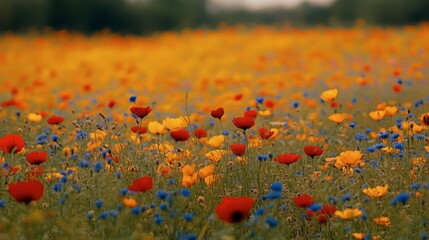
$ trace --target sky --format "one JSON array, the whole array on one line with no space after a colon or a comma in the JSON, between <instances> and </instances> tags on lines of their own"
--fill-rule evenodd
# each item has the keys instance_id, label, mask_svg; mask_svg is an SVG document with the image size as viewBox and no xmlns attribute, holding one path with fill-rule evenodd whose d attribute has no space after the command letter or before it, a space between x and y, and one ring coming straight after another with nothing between
<instances>
[{"instance_id":1,"label":"sky","mask_svg":"<svg viewBox=\"0 0 429 240\"><path fill-rule=\"evenodd\" d=\"M252 10L256 10L265 8L276 7L284 7L291 8L296 6L300 4L305 1L316 4L323 4L325 5L333 2L333 0L211 0L211 1L214 5L219 6L230 8L237 7L243 7Z\"/></svg>"}]
</instances>

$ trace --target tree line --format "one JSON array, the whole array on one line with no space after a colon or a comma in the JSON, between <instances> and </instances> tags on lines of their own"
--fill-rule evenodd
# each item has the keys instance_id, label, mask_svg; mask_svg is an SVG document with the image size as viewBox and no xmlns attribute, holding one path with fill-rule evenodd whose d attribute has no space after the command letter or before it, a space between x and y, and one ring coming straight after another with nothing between
<instances>
[{"instance_id":1,"label":"tree line","mask_svg":"<svg viewBox=\"0 0 429 240\"><path fill-rule=\"evenodd\" d=\"M123 34L148 34L159 31L167 31L201 27L206 28L216 27L219 23L234 24L238 23L249 24L282 24L287 23L297 26L312 26L318 24L340 26L349 26L354 24L357 19L362 19L370 24L384 26L414 24L429 20L429 0L336 0L333 4L326 6L321 6L304 3L294 9L283 9L277 8L260 11L252 11L241 9L216 10L211 8L208 0L1 0L0 5L0 31L26 32L32 29L41 30L47 27L57 30L66 29L86 33L96 32L106 29Z\"/></svg>"}]
</instances>

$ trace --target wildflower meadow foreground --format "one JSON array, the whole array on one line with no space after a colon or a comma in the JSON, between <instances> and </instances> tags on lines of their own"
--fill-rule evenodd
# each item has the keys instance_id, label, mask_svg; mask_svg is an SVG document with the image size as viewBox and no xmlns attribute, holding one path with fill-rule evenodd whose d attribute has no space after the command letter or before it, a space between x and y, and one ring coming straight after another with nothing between
<instances>
[{"instance_id":1,"label":"wildflower meadow foreground","mask_svg":"<svg viewBox=\"0 0 429 240\"><path fill-rule=\"evenodd\" d=\"M217 30L189 30L178 33L162 33L146 37L120 36L106 32L85 36L64 31L22 36L7 34L0 37L0 151L0 239L406 239L428 239L429 221L428 211L429 181L428 153L429 149L429 25L422 25L394 29L359 26L349 29L318 28L306 29L258 27L221 27Z\"/></svg>"}]
</instances>

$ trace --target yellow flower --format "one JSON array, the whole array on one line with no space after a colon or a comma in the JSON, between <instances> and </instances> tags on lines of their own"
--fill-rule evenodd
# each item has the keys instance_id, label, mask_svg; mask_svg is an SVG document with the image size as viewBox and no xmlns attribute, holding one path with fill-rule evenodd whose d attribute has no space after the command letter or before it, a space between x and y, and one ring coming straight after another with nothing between
<instances>
[{"instance_id":1,"label":"yellow flower","mask_svg":"<svg viewBox=\"0 0 429 240\"><path fill-rule=\"evenodd\" d=\"M122 200L123 204L127 207L132 208L136 207L138 204L136 200L132 198L123 198Z\"/></svg>"},{"instance_id":2,"label":"yellow flower","mask_svg":"<svg viewBox=\"0 0 429 240\"><path fill-rule=\"evenodd\" d=\"M384 186L377 186L374 188L369 188L363 189L363 193L372 198L379 198L385 195L386 195L388 189L388 185L387 184Z\"/></svg>"},{"instance_id":3,"label":"yellow flower","mask_svg":"<svg viewBox=\"0 0 429 240\"><path fill-rule=\"evenodd\" d=\"M182 170L182 174L185 175L193 175L195 170L195 164L191 164L193 165L187 165L183 166Z\"/></svg>"},{"instance_id":4,"label":"yellow flower","mask_svg":"<svg viewBox=\"0 0 429 240\"><path fill-rule=\"evenodd\" d=\"M362 211L356 208L346 208L345 210L341 211L337 210L335 213L335 216L344 220L347 220L352 219L358 217L362 215Z\"/></svg>"},{"instance_id":5,"label":"yellow flower","mask_svg":"<svg viewBox=\"0 0 429 240\"><path fill-rule=\"evenodd\" d=\"M413 122L411 123L410 124L410 128L413 132L418 133L422 132L424 129L424 127Z\"/></svg>"},{"instance_id":6,"label":"yellow flower","mask_svg":"<svg viewBox=\"0 0 429 240\"><path fill-rule=\"evenodd\" d=\"M187 126L187 122L182 118L167 118L163 120L163 125L169 130L174 131L178 130Z\"/></svg>"},{"instance_id":7,"label":"yellow flower","mask_svg":"<svg viewBox=\"0 0 429 240\"><path fill-rule=\"evenodd\" d=\"M382 119L385 115L385 110L380 110L378 111L373 111L369 113L370 118L374 119L372 120L376 120L378 121Z\"/></svg>"},{"instance_id":8,"label":"yellow flower","mask_svg":"<svg viewBox=\"0 0 429 240\"><path fill-rule=\"evenodd\" d=\"M107 136L107 132L102 130L97 130L93 133L90 133L90 138L94 140L98 140L100 141L105 140L103 139Z\"/></svg>"},{"instance_id":9,"label":"yellow flower","mask_svg":"<svg viewBox=\"0 0 429 240\"><path fill-rule=\"evenodd\" d=\"M216 147L215 148L219 147L224 143L225 137L226 136L221 135L217 135L212 137L206 141L206 144L212 147Z\"/></svg>"},{"instance_id":10,"label":"yellow flower","mask_svg":"<svg viewBox=\"0 0 429 240\"><path fill-rule=\"evenodd\" d=\"M384 110L385 112L385 116L392 116L397 113L398 110L397 107L394 106L390 107L392 106L387 106L387 108L386 106Z\"/></svg>"},{"instance_id":11,"label":"yellow flower","mask_svg":"<svg viewBox=\"0 0 429 240\"><path fill-rule=\"evenodd\" d=\"M335 113L337 114L333 114L328 117L328 119L334 122L340 124L338 123L342 123L345 119L353 119L353 116L349 114L339 113Z\"/></svg>"},{"instance_id":12,"label":"yellow flower","mask_svg":"<svg viewBox=\"0 0 429 240\"><path fill-rule=\"evenodd\" d=\"M42 120L42 116L40 114L34 113L30 113L28 116L28 120L31 122L40 122Z\"/></svg>"},{"instance_id":13,"label":"yellow flower","mask_svg":"<svg viewBox=\"0 0 429 240\"><path fill-rule=\"evenodd\" d=\"M391 147L385 147L381 149L382 152L387 153L393 153L391 152L395 153L398 153L399 151L399 149L395 149Z\"/></svg>"},{"instance_id":14,"label":"yellow flower","mask_svg":"<svg viewBox=\"0 0 429 240\"><path fill-rule=\"evenodd\" d=\"M215 175L211 175L204 178L204 180L206 184L206 185L211 186L217 181L215 180L218 180L220 176L219 174Z\"/></svg>"},{"instance_id":15,"label":"yellow flower","mask_svg":"<svg viewBox=\"0 0 429 240\"><path fill-rule=\"evenodd\" d=\"M415 157L417 158L413 158L412 161L412 165L416 165L423 166L427 161L427 159L422 157Z\"/></svg>"},{"instance_id":16,"label":"yellow flower","mask_svg":"<svg viewBox=\"0 0 429 240\"><path fill-rule=\"evenodd\" d=\"M211 163L211 165L206 166L202 168L198 171L199 175L201 178L205 178L209 176L214 174L215 167Z\"/></svg>"},{"instance_id":17,"label":"yellow flower","mask_svg":"<svg viewBox=\"0 0 429 240\"><path fill-rule=\"evenodd\" d=\"M195 173L191 175L183 175L182 180L182 186L187 187L189 187L196 183L197 183L198 179L198 177L197 173Z\"/></svg>"},{"instance_id":18,"label":"yellow flower","mask_svg":"<svg viewBox=\"0 0 429 240\"><path fill-rule=\"evenodd\" d=\"M259 110L258 115L263 116L268 116L272 114L271 110L269 109L265 109L267 110L260 111Z\"/></svg>"},{"instance_id":19,"label":"yellow flower","mask_svg":"<svg viewBox=\"0 0 429 240\"><path fill-rule=\"evenodd\" d=\"M52 173L47 173L45 179L49 182L51 182L55 180L59 180L62 176L59 172L54 172Z\"/></svg>"},{"instance_id":20,"label":"yellow flower","mask_svg":"<svg viewBox=\"0 0 429 240\"><path fill-rule=\"evenodd\" d=\"M382 217L374 218L374 222L377 224L382 226L389 227L391 223L390 220L390 218L388 217L380 216Z\"/></svg>"},{"instance_id":21,"label":"yellow flower","mask_svg":"<svg viewBox=\"0 0 429 240\"><path fill-rule=\"evenodd\" d=\"M355 239L364 240L365 238L365 234L363 233L353 233L352 235ZM379 240L382 238L379 236L372 236L371 240Z\"/></svg>"},{"instance_id":22,"label":"yellow flower","mask_svg":"<svg viewBox=\"0 0 429 240\"><path fill-rule=\"evenodd\" d=\"M223 150L214 150L212 151L211 151L205 154L205 157L209 159L210 161L214 162L218 162L223 156L223 155L227 153L227 151Z\"/></svg>"},{"instance_id":23,"label":"yellow flower","mask_svg":"<svg viewBox=\"0 0 429 240\"><path fill-rule=\"evenodd\" d=\"M167 131L164 126L164 125L156 121L153 121L148 123L148 127L149 131L153 134L157 134L159 135L165 133Z\"/></svg>"},{"instance_id":24,"label":"yellow flower","mask_svg":"<svg viewBox=\"0 0 429 240\"><path fill-rule=\"evenodd\" d=\"M323 92L320 96L323 101L328 102L335 99L336 98L338 93L338 89L329 89L331 90L327 90Z\"/></svg>"},{"instance_id":25,"label":"yellow flower","mask_svg":"<svg viewBox=\"0 0 429 240\"><path fill-rule=\"evenodd\" d=\"M345 166L349 166L356 165L361 163L362 153L359 151L347 151L340 153L340 155L336 158L336 162L334 166L338 168L341 168Z\"/></svg>"}]
</instances>

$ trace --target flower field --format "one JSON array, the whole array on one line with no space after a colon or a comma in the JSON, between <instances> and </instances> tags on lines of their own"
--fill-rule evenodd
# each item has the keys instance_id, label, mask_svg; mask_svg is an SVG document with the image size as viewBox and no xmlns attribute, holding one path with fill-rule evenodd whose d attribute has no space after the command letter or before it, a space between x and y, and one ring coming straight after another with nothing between
<instances>
[{"instance_id":1,"label":"flower field","mask_svg":"<svg viewBox=\"0 0 429 240\"><path fill-rule=\"evenodd\" d=\"M358 26L350 29L318 28L306 29L261 27L221 27L217 30L186 30L179 33L162 33L145 37L117 35L107 32L87 36L63 31L23 36L7 34L0 37L0 151L0 239L353 239L428 239L429 147L429 24L395 29Z\"/></svg>"}]
</instances>

